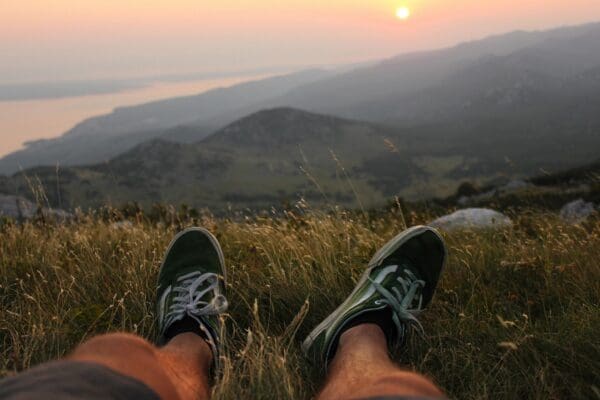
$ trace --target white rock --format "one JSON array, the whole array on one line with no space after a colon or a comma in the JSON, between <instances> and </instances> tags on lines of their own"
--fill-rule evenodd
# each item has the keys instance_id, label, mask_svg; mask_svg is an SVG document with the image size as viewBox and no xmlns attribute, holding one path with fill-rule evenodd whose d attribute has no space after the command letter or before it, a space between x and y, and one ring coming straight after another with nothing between
<instances>
[{"instance_id":1,"label":"white rock","mask_svg":"<svg viewBox=\"0 0 600 400\"><path fill-rule=\"evenodd\" d=\"M596 212L595 207L593 203L587 202L582 199L578 199L567 204L563 206L560 212L560 218L567 222L574 223L582 222L583 221Z\"/></svg>"},{"instance_id":2,"label":"white rock","mask_svg":"<svg viewBox=\"0 0 600 400\"><path fill-rule=\"evenodd\" d=\"M501 213L490 209L480 208L469 208L460 210L432 221L429 225L433 227L448 231L459 229L470 228L483 229L508 227L512 226L512 221L508 217Z\"/></svg>"}]
</instances>

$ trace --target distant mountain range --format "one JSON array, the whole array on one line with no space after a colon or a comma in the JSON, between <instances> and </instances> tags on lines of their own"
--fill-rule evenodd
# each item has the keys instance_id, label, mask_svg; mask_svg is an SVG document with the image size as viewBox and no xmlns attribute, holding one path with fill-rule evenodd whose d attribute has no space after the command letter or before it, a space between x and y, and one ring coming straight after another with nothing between
<instances>
[{"instance_id":1,"label":"distant mountain range","mask_svg":"<svg viewBox=\"0 0 600 400\"><path fill-rule=\"evenodd\" d=\"M111 114L84 121L59 139L39 142L0 160L0 170L11 174L21 167L39 166L0 181L0 192L23 194L27 187L24 176L37 176L45 186L50 199L72 206L95 206L109 202L117 205L125 201L186 203L198 207L261 208L302 197L318 204L338 204L351 207L376 205L397 194L410 199L449 195L464 179L485 182L539 174L540 170L557 171L596 161L600 147L600 23L543 32L516 32L437 51L411 54L347 71L310 71L248 83L199 95L119 109Z\"/></svg>"},{"instance_id":2,"label":"distant mountain range","mask_svg":"<svg viewBox=\"0 0 600 400\"><path fill-rule=\"evenodd\" d=\"M431 126L432 135L446 136L448 131L439 125L461 126L461 131L475 129L493 119L502 120L505 114L516 120L515 114L522 114L522 125L527 125L528 113L536 113L540 118L573 119L572 108L590 107L590 96L596 96L600 71L600 23L540 32L516 32L467 43L443 50L409 54L348 70L327 71L313 70L246 83L197 95L154 102L138 106L119 108L110 114L83 121L60 138L30 143L25 149L0 159L0 173L11 174L23 168L44 165L80 165L106 161L145 141L157 138L186 143L197 141L244 116L264 109L278 107L293 107L315 112L403 127Z\"/></svg>"},{"instance_id":3,"label":"distant mountain range","mask_svg":"<svg viewBox=\"0 0 600 400\"><path fill-rule=\"evenodd\" d=\"M515 110L531 106L544 107L545 100L551 100L564 94L561 90L578 81L571 92L575 96L585 80L597 85L597 72L600 65L600 23L571 28L564 28L542 32L517 32L459 45L448 49L400 56L384 62L296 88L279 100L284 104L308 110L372 121L408 125L417 125L442 121L485 117L491 113Z\"/></svg>"}]
</instances>

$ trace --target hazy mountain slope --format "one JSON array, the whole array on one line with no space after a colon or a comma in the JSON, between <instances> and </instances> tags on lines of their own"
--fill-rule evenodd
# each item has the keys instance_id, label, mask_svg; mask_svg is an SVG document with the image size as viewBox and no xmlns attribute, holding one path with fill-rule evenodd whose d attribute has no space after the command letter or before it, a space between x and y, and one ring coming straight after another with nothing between
<instances>
[{"instance_id":1,"label":"hazy mountain slope","mask_svg":"<svg viewBox=\"0 0 600 400\"><path fill-rule=\"evenodd\" d=\"M118 108L110 114L88 119L80 123L60 138L33 142L24 149L0 159L0 173L10 174L24 168L40 165L74 165L101 162L114 157L119 154L144 141L158 137L169 137L172 128L199 120L207 121L201 130L196 129L194 138L184 137L186 141L199 140L223 126L216 117L225 112L231 112L234 116L236 110L280 96L296 86L328 76L331 72L316 70L306 70L298 73L275 77L214 90L198 95L165 100L131 107ZM178 135L174 135L174 140L178 139ZM212 120L216 121L211 125Z\"/></svg>"},{"instance_id":2,"label":"hazy mountain slope","mask_svg":"<svg viewBox=\"0 0 600 400\"><path fill-rule=\"evenodd\" d=\"M234 111L242 106L263 101L280 96L295 87L327 76L331 73L321 70L308 70L292 74L239 84L228 88L215 89L199 95L164 100L131 107L117 108L112 114L84 121L65 134L65 136L78 136L96 134L135 132L162 129L179 125L185 125L197 120L208 120L226 111Z\"/></svg>"},{"instance_id":3,"label":"hazy mountain slope","mask_svg":"<svg viewBox=\"0 0 600 400\"><path fill-rule=\"evenodd\" d=\"M54 166L59 165L64 166L95 163L107 161L138 144L162 135L163 130L132 133L125 135L102 135L98 134L86 136L62 137L55 139L41 140L28 143L25 149L8 155L0 160L0 173L10 174L22 169L26 169L40 165Z\"/></svg>"},{"instance_id":4,"label":"hazy mountain slope","mask_svg":"<svg viewBox=\"0 0 600 400\"><path fill-rule=\"evenodd\" d=\"M370 67L363 68L294 89L278 101L282 104L314 111L378 122L399 122L406 124L429 122L440 111L471 100L468 96L461 95L463 85L475 87L484 92L495 88L497 79L503 79L507 83L518 84L520 72L565 78L600 64L600 24L590 24L579 27L565 28L541 32L520 32L489 38L443 50L401 56ZM497 62L516 72L516 77L509 74L494 76L498 71ZM443 88L458 87L460 93L455 97L447 96ZM473 69L488 74L488 80L478 79L478 75L471 76ZM426 102L414 98L422 96L424 92L430 93Z\"/></svg>"},{"instance_id":5,"label":"hazy mountain slope","mask_svg":"<svg viewBox=\"0 0 600 400\"><path fill-rule=\"evenodd\" d=\"M204 140L193 145L157 140L142 144L109 162L88 167L69 167L60 171L58 184L55 168L36 168L25 172L29 176L38 176L43 183L52 203L59 198L56 192L60 187L62 203L71 206L98 206L105 203L120 204L126 201L138 201L147 205L157 202L185 203L199 207L207 206L221 211L231 204L233 208L253 207L267 207L303 197L316 204L341 204L353 207L359 206L354 190L360 193L360 202L366 205L379 204L390 192L395 193L421 172L404 154L396 154L394 174L378 174L376 160L382 159L390 150L385 143L387 137L394 137L395 132L372 124L347 120L290 109L275 109L257 113L232 124ZM20 172L11 180L19 193L27 192L27 183Z\"/></svg>"},{"instance_id":6,"label":"hazy mountain slope","mask_svg":"<svg viewBox=\"0 0 600 400\"><path fill-rule=\"evenodd\" d=\"M516 108L497 119L486 118L466 126L458 122L400 129L286 108L267 110L242 118L194 145L155 139L140 145L108 162L92 166L64 168L57 173L55 168L36 168L17 175L1 184L11 193L23 195L29 191L26 176L39 178L46 190L52 206L57 207L60 198L62 207L115 205L134 200L145 205L160 202L208 207L218 212L227 209L266 208L304 197L315 206L340 205L354 208L376 206L398 194L411 200L450 195L463 180L485 182L537 175L540 169L555 171L583 164L597 158L597 150L600 146L599 119L594 113L600 97L600 91L590 88L589 104L566 95L564 102L553 103L551 108L529 109L524 117ZM184 130L193 137L194 128ZM583 129L580 121L585 121L587 128ZM529 125L522 124L528 116Z\"/></svg>"},{"instance_id":7,"label":"hazy mountain slope","mask_svg":"<svg viewBox=\"0 0 600 400\"><path fill-rule=\"evenodd\" d=\"M495 36L445 49L404 55L354 69L292 88L289 92L278 98L256 103L233 112L226 110L214 116L211 126L221 126L243 116L265 108L289 106L316 112L363 120L396 124L433 123L432 118L441 110L448 109L448 113L458 101L474 103L469 92L458 98L448 94L448 87L464 92L464 88L475 88L482 92L496 90L498 78L505 85L519 85L523 74L540 74L550 79L555 77L569 78L582 71L600 65L600 23L535 32L517 32ZM415 102L414 98L429 92L427 101ZM206 125L207 120L198 117L195 124ZM498 71L496 63L504 64L505 71ZM540 81L537 86L542 89L546 82Z\"/></svg>"},{"instance_id":8,"label":"hazy mountain slope","mask_svg":"<svg viewBox=\"0 0 600 400\"><path fill-rule=\"evenodd\" d=\"M503 107L502 101L512 102L511 96L527 90L545 92L548 81L555 88L554 79L564 80L573 78L582 71L600 65L600 24L589 24L584 26L563 28L539 32L516 32L484 39L441 50L404 55L373 65L365 66L297 87L281 97L240 109L235 113L225 112L213 120L213 125L222 125L240 117L257 111L262 108L289 106L322 113L401 126L440 123L449 119L460 120L471 118L475 121L497 111L494 107ZM476 107L483 97L486 108ZM559 92L551 92L551 96L561 96ZM531 100L546 100L542 96ZM197 120L198 124L203 125L203 121Z\"/></svg>"}]
</instances>

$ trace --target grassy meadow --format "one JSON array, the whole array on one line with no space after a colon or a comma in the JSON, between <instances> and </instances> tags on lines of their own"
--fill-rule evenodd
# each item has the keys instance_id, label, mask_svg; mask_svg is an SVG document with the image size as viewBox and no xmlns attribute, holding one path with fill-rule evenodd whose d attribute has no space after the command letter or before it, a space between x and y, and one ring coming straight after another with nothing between
<instances>
[{"instance_id":1,"label":"grassy meadow","mask_svg":"<svg viewBox=\"0 0 600 400\"><path fill-rule=\"evenodd\" d=\"M77 344L94 335L111 331L129 331L151 339L154 334L154 289L158 267L169 241L178 230L193 225L203 225L215 233L223 246L228 266L228 296L231 306L227 320L223 376L213 390L215 399L308 399L314 396L323 380L319 370L306 363L300 351L300 342L351 290L374 251L406 226L428 221L427 214L382 213L375 216L340 211L329 213L310 212L239 219L204 216L166 218L152 221L141 215L131 218L131 223L114 223L122 218L118 213L83 215L68 224L51 224L40 221L21 224L6 222L0 225L0 376L9 376L23 369L67 354ZM600 223L597 219L582 225L565 225L555 215L531 211L513 215L516 225L511 229L483 232L467 231L445 234L450 256L433 303L422 319L426 332L425 338L413 334L405 347L393 351L394 358L402 365L430 376L453 399L600 399Z\"/></svg>"}]
</instances>

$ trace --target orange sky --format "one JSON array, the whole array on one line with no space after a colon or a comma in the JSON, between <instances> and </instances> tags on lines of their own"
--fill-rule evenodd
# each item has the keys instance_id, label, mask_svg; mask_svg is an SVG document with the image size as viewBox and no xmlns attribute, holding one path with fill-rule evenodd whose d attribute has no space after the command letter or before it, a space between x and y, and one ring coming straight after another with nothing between
<instances>
[{"instance_id":1,"label":"orange sky","mask_svg":"<svg viewBox=\"0 0 600 400\"><path fill-rule=\"evenodd\" d=\"M309 0L0 0L0 82L130 76L163 73L240 70L279 65L315 65L357 61L389 56L406 51L438 47L516 29L538 29L600 20L600 0ZM400 6L408 6L413 14L408 21L402 22L395 18L395 9Z\"/></svg>"}]
</instances>

